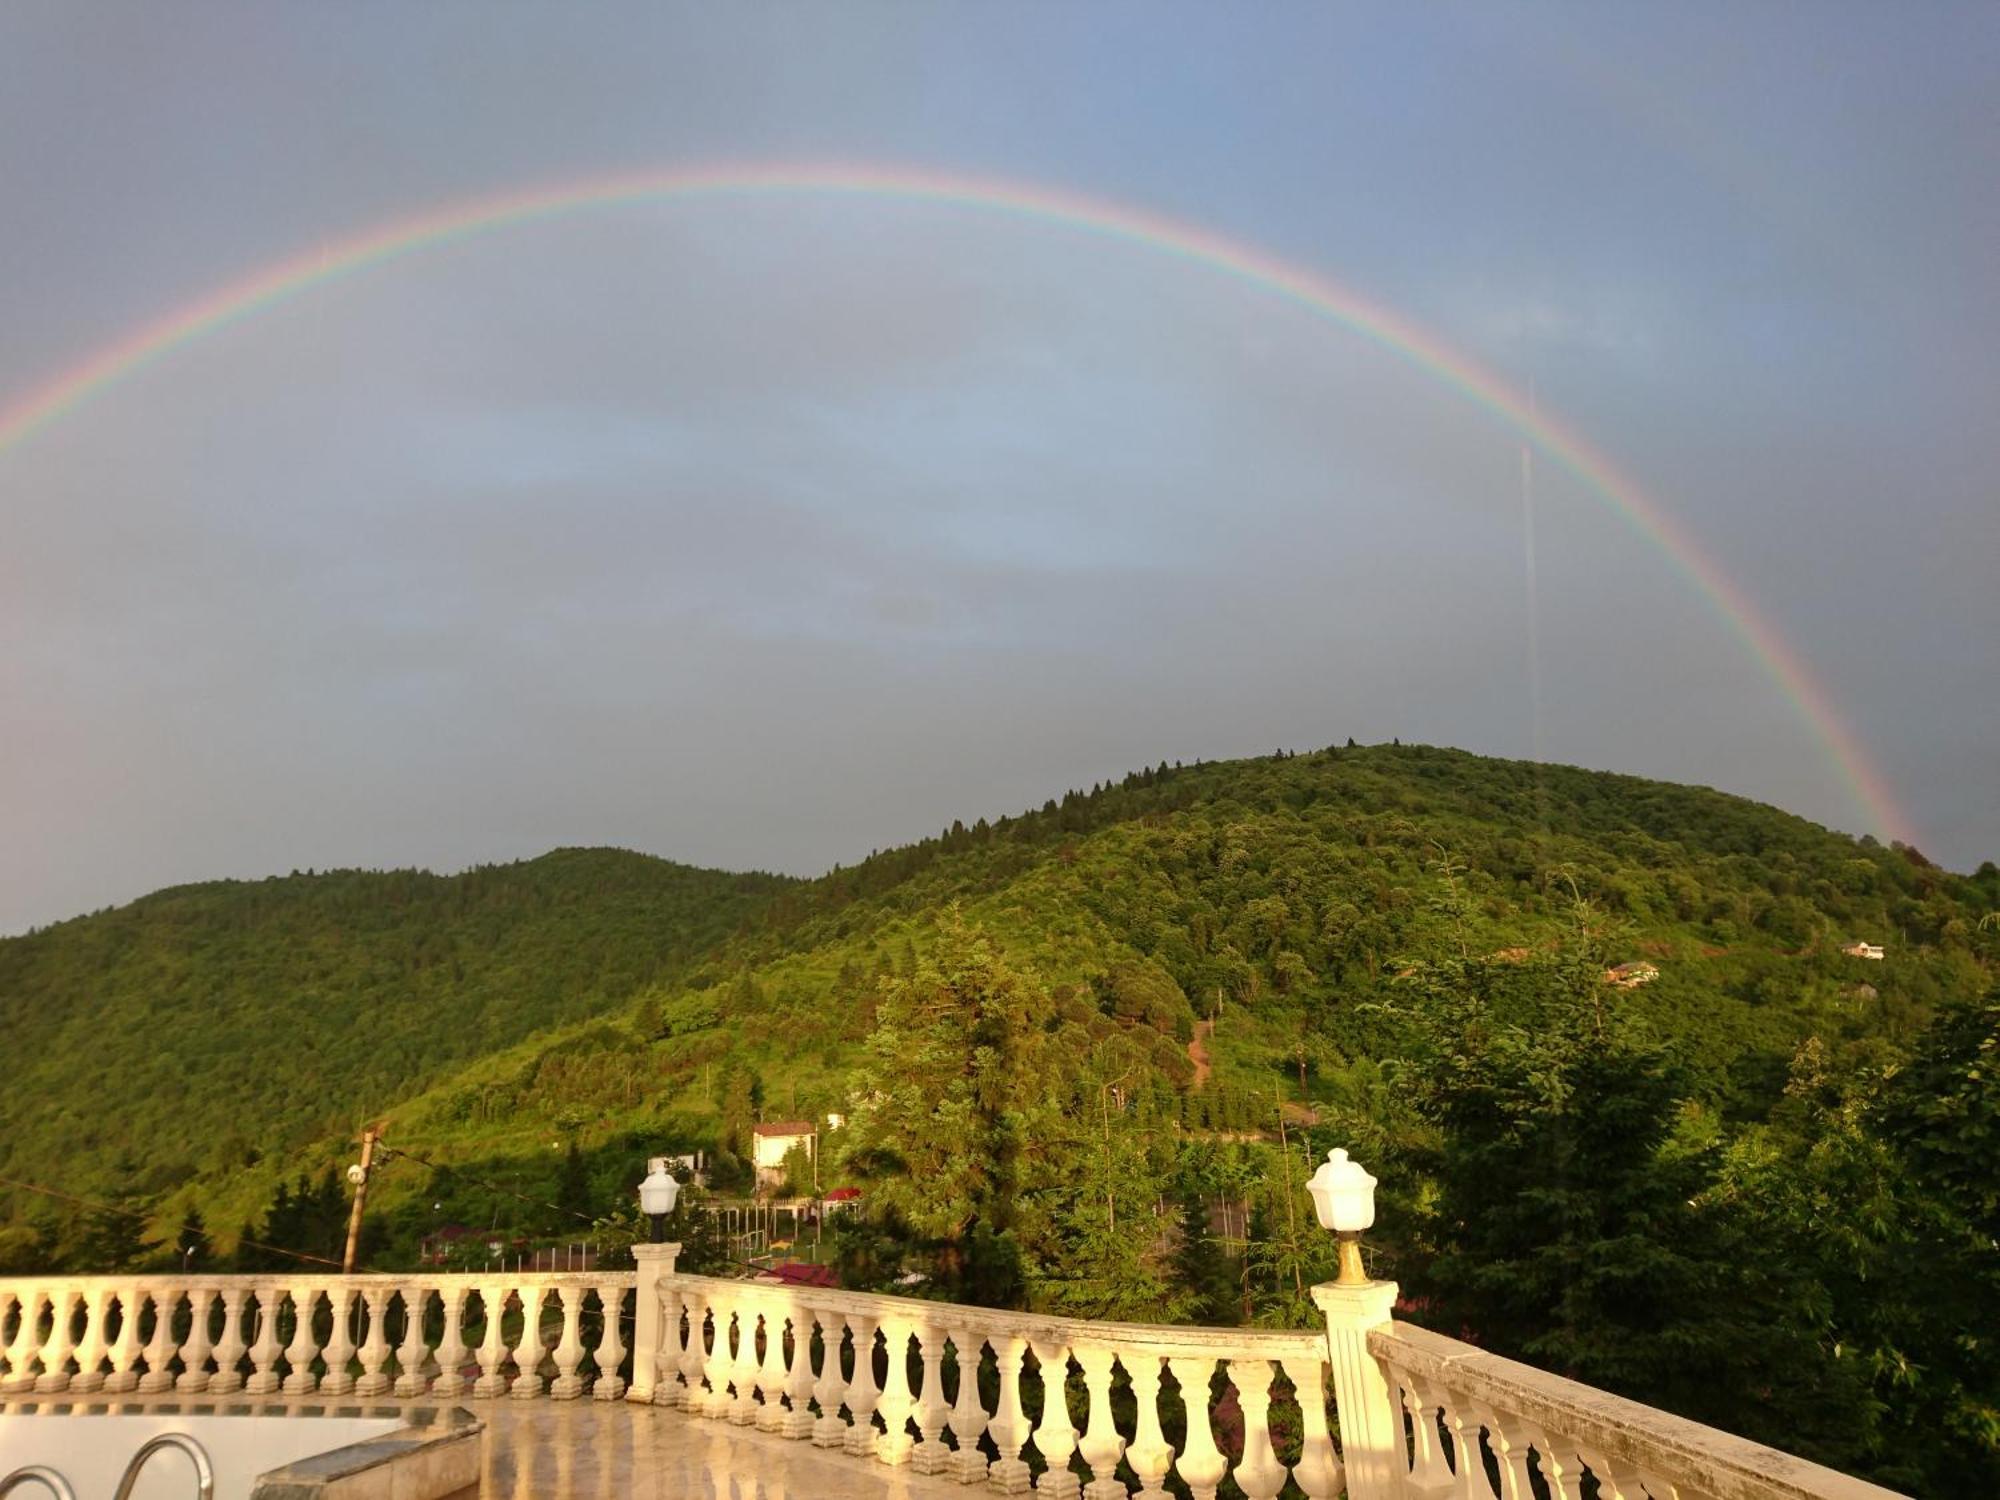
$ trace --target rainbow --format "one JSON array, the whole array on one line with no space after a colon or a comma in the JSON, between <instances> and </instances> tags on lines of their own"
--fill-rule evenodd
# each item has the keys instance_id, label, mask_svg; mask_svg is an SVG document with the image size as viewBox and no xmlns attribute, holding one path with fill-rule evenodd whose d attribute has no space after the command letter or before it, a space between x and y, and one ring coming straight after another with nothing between
<instances>
[{"instance_id":1,"label":"rainbow","mask_svg":"<svg viewBox=\"0 0 2000 1500\"><path fill-rule=\"evenodd\" d=\"M1013 215L1139 247L1236 278L1341 327L1431 375L1513 428L1581 483L1642 537L1665 553L1741 641L1819 741L1874 832L1908 841L1907 824L1888 786L1805 663L1750 600L1667 512L1580 435L1490 371L1408 320L1319 275L1199 227L1144 211L1041 186L912 170L840 164L765 164L651 171L572 181L464 201L374 228L257 271L128 334L0 409L0 454L175 351L313 289L404 257L490 231L586 210L647 201L800 194L907 200Z\"/></svg>"}]
</instances>

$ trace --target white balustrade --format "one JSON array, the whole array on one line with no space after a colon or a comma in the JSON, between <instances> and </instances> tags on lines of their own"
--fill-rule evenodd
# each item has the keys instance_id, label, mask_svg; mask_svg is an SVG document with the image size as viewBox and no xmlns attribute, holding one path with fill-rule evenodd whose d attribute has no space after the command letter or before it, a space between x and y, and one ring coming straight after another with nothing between
<instances>
[{"instance_id":1,"label":"white balustrade","mask_svg":"<svg viewBox=\"0 0 2000 1500\"><path fill-rule=\"evenodd\" d=\"M1309 1332L1106 1324L913 1299L676 1274L670 1245L643 1259L640 1273L53 1277L0 1280L0 1393L119 1392L466 1395L468 1356L478 1360L470 1395L640 1400L976 1485L1045 1500L1123 1500L1132 1478L1148 1500L1185 1489L1206 1500L1229 1478L1248 1500L1274 1500L1290 1483L1311 1500L1581 1500L1587 1490L1602 1500L1895 1500L1891 1492L1393 1320L1390 1283L1315 1288L1327 1327ZM628 1295L643 1284L646 1305L632 1307L634 1381L622 1378Z\"/></svg>"},{"instance_id":2,"label":"white balustrade","mask_svg":"<svg viewBox=\"0 0 2000 1500\"><path fill-rule=\"evenodd\" d=\"M467 1394L465 1322L469 1297L476 1292L486 1312L477 1395L542 1395L542 1362L552 1343L557 1376L547 1393L565 1399L591 1389L604 1400L623 1396L621 1314L634 1282L631 1273L511 1275L189 1276L149 1273L144 1279L89 1277L0 1279L0 1394L65 1392L223 1394L458 1396ZM586 1346L582 1318L592 1293L605 1311L594 1349ZM503 1338L502 1322L516 1299L523 1310L522 1328L511 1342ZM433 1296L442 1318L435 1342L425 1327ZM584 1377L585 1358L596 1360L595 1380Z\"/></svg>"},{"instance_id":3,"label":"white balustrade","mask_svg":"<svg viewBox=\"0 0 2000 1500\"><path fill-rule=\"evenodd\" d=\"M1199 1494L1211 1494L1231 1470L1211 1428L1209 1377L1225 1357L1243 1416L1246 1455L1234 1470L1247 1495L1275 1496L1291 1472L1313 1500L1338 1494L1339 1473L1327 1418L1324 1334L1100 1324L926 1301L667 1273L654 1290L681 1352L662 1364L654 1402L801 1438L894 1465L1053 1500L1123 1500L1122 1461L1151 1496L1164 1496L1175 1472ZM1280 1373L1319 1408L1290 1424L1305 1440L1296 1465L1281 1462L1270 1435L1271 1388ZM1168 1438L1174 1391L1163 1378L1169 1369L1190 1400L1180 1447ZM1079 1434L1068 1403L1071 1366L1080 1373L1088 1411ZM1126 1382L1138 1410L1122 1429L1117 1414ZM980 1371L990 1348L995 1374L983 1392ZM1086 1491L1071 1467L1073 1458L1089 1471ZM1041 1386L1038 1415L1029 1412L1034 1385Z\"/></svg>"},{"instance_id":4,"label":"white balustrade","mask_svg":"<svg viewBox=\"0 0 2000 1500\"><path fill-rule=\"evenodd\" d=\"M1537 1492L1536 1475L1552 1500L1580 1500L1588 1474L1600 1500L1896 1500L1893 1492L1682 1418L1578 1384L1411 1325L1387 1321L1366 1334L1366 1345L1409 1421L1395 1436L1394 1472L1402 1481L1394 1496L1452 1496L1459 1500L1528 1500Z\"/></svg>"}]
</instances>

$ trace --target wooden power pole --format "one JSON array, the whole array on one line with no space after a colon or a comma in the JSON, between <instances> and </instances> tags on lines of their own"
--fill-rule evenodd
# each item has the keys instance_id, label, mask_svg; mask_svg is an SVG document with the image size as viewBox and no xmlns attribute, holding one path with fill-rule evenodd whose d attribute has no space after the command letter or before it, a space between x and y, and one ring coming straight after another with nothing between
<instances>
[{"instance_id":1,"label":"wooden power pole","mask_svg":"<svg viewBox=\"0 0 2000 1500\"><path fill-rule=\"evenodd\" d=\"M343 1275L353 1274L357 1257L359 1238L377 1134L374 1126L364 1129L360 1161L354 1175L354 1197L342 1261Z\"/></svg>"}]
</instances>

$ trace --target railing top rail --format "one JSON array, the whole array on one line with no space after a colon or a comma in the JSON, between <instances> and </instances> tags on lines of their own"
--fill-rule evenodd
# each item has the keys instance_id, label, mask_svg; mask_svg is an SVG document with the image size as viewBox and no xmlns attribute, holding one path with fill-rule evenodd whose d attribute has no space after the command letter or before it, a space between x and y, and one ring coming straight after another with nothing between
<instances>
[{"instance_id":1,"label":"railing top rail","mask_svg":"<svg viewBox=\"0 0 2000 1500\"><path fill-rule=\"evenodd\" d=\"M795 1303L820 1311L898 1318L920 1325L964 1328L989 1338L1015 1336L1052 1343L1110 1345L1172 1357L1232 1357L1326 1361L1327 1351L1325 1332L1126 1323L1049 1316L908 1297L673 1273L659 1277L660 1285L708 1296Z\"/></svg>"},{"instance_id":2,"label":"railing top rail","mask_svg":"<svg viewBox=\"0 0 2000 1500\"><path fill-rule=\"evenodd\" d=\"M1718 1500L1908 1500L1898 1493L1754 1442L1490 1353L1456 1339L1398 1321L1368 1333L1369 1352L1390 1368L1440 1385L1614 1459L1665 1475Z\"/></svg>"},{"instance_id":3,"label":"railing top rail","mask_svg":"<svg viewBox=\"0 0 2000 1500\"><path fill-rule=\"evenodd\" d=\"M36 1293L112 1291L133 1287L208 1291L307 1288L322 1291L338 1288L384 1288L393 1290L413 1285L434 1289L491 1285L595 1288L611 1284L634 1286L637 1274L630 1270L576 1271L507 1270L448 1272L426 1270L363 1273L263 1271L248 1273L182 1275L169 1269L98 1275L56 1275L0 1278L0 1293L24 1296Z\"/></svg>"}]
</instances>

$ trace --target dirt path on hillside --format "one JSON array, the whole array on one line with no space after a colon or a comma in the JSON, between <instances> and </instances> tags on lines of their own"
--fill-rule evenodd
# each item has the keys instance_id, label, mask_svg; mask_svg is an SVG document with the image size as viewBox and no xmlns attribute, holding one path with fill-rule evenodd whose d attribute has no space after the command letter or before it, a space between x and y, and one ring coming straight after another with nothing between
<instances>
[{"instance_id":1,"label":"dirt path on hillside","mask_svg":"<svg viewBox=\"0 0 2000 1500\"><path fill-rule=\"evenodd\" d=\"M1200 1088L1206 1084L1212 1072L1207 1039L1212 1033L1214 1023L1211 1019L1196 1022L1194 1034L1187 1046L1187 1055L1194 1069L1193 1087Z\"/></svg>"}]
</instances>

